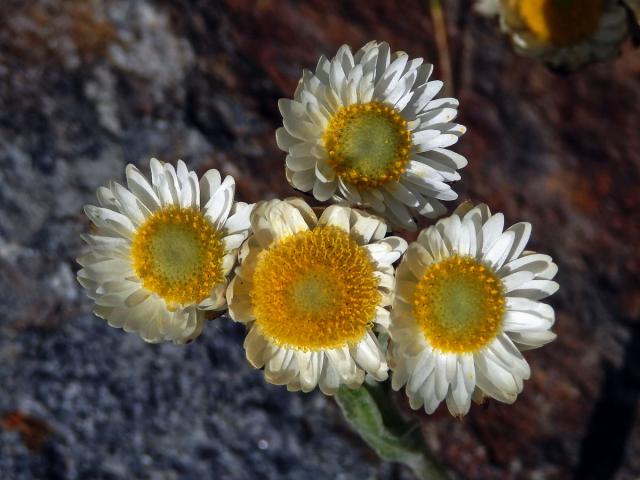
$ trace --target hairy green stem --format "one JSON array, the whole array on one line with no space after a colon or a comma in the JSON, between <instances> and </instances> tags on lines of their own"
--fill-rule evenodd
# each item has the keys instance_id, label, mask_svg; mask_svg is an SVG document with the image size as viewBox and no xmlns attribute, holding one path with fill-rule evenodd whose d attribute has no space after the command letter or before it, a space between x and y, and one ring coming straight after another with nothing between
<instances>
[{"instance_id":1,"label":"hairy green stem","mask_svg":"<svg viewBox=\"0 0 640 480\"><path fill-rule=\"evenodd\" d=\"M353 390L342 386L335 397L346 418L367 444L383 459L402 463L409 467L420 480L448 480L449 476L444 468L436 459L425 443L418 425L405 419L391 400L388 384L384 383L366 384L360 388Z\"/></svg>"}]
</instances>

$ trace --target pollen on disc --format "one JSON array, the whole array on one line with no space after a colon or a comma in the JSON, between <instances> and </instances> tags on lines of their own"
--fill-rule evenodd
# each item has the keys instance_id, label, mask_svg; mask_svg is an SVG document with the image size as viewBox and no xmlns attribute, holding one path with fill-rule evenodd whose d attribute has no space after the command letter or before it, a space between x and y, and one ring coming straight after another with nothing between
<instances>
[{"instance_id":1,"label":"pollen on disc","mask_svg":"<svg viewBox=\"0 0 640 480\"><path fill-rule=\"evenodd\" d=\"M395 108L380 102L361 103L343 107L332 116L323 137L329 164L338 176L349 183L356 185L365 190L380 187L399 178L406 170L409 160L412 138L406 121Z\"/></svg>"},{"instance_id":2,"label":"pollen on disc","mask_svg":"<svg viewBox=\"0 0 640 480\"><path fill-rule=\"evenodd\" d=\"M225 252L220 234L214 226L196 209L171 206L160 210L147 219L138 229L132 242L131 255L135 273L142 281L144 287L162 298L169 304L197 303L205 299L215 285L223 281L222 260Z\"/></svg>"},{"instance_id":3,"label":"pollen on disc","mask_svg":"<svg viewBox=\"0 0 640 480\"><path fill-rule=\"evenodd\" d=\"M426 338L433 347L445 352L470 353L481 349L497 336L500 331L505 310L505 300L501 281L490 268L470 257L453 256L427 267L416 287L413 300L415 316Z\"/></svg>"},{"instance_id":4,"label":"pollen on disc","mask_svg":"<svg viewBox=\"0 0 640 480\"><path fill-rule=\"evenodd\" d=\"M330 226L321 226L314 229L289 236L260 253L253 278L253 288L250 294L257 325L263 334L276 344L302 350L315 350L353 345L361 340L371 326L380 297L374 267L367 251L350 238L344 230Z\"/></svg>"}]
</instances>

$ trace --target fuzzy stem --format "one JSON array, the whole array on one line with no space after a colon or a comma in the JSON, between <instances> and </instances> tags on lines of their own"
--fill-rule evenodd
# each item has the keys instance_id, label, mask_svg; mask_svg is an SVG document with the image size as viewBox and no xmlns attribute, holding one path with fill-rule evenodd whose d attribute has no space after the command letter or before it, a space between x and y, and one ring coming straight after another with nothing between
<instances>
[{"instance_id":1,"label":"fuzzy stem","mask_svg":"<svg viewBox=\"0 0 640 480\"><path fill-rule=\"evenodd\" d=\"M365 383L361 388L353 390L343 386L336 395L336 399L348 421L370 447L383 459L402 463L409 467L419 480L448 480L449 476L425 443L418 425L407 421L397 408L390 397L388 384L377 383L369 384Z\"/></svg>"}]
</instances>

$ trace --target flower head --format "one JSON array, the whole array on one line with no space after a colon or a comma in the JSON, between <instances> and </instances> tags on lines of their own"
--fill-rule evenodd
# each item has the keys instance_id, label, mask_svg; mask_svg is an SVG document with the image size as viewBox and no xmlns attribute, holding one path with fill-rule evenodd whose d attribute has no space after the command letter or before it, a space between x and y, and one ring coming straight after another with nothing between
<instances>
[{"instance_id":1,"label":"flower head","mask_svg":"<svg viewBox=\"0 0 640 480\"><path fill-rule=\"evenodd\" d=\"M635 22L640 24L640 0L624 0L624 2L630 10L634 17Z\"/></svg>"},{"instance_id":2,"label":"flower head","mask_svg":"<svg viewBox=\"0 0 640 480\"><path fill-rule=\"evenodd\" d=\"M626 17L624 9L617 0L485 0L478 4L478 10L489 14L495 12L500 14L502 29L512 37L516 49L522 54L540 59L555 68L574 70L587 63L617 57L621 43L627 36Z\"/></svg>"},{"instance_id":3,"label":"flower head","mask_svg":"<svg viewBox=\"0 0 640 480\"><path fill-rule=\"evenodd\" d=\"M398 237L385 237L387 225L378 218L344 206L330 206L319 216L301 199L289 199L284 201L274 200L257 204L251 219L251 233L241 250L239 266L227 292L230 316L235 320L246 324L249 329L245 342L246 356L255 368L263 368L266 380L272 384L286 385L289 390L309 391L318 386L325 394L334 394L342 383L355 388L362 384L365 372L380 380L387 379L387 363L373 331L375 327L386 328L389 320L388 306L391 302L394 280L393 264L406 249L406 242Z\"/></svg>"},{"instance_id":4,"label":"flower head","mask_svg":"<svg viewBox=\"0 0 640 480\"><path fill-rule=\"evenodd\" d=\"M530 373L529 366L519 351L541 346L553 340L556 335L550 331L555 319L553 308L539 301L555 292L559 286L552 280L558 269L549 256L523 250L530 236L531 226L527 223L518 223L503 231L504 217L499 213L492 215L486 205L472 206L465 202L453 215L422 231L416 241L410 245L397 272L396 295L392 311L390 355L393 389L405 386L412 408L423 406L431 414L444 399L451 414L462 416L468 412L472 397L488 396L507 403L515 401Z\"/></svg>"},{"instance_id":5,"label":"flower head","mask_svg":"<svg viewBox=\"0 0 640 480\"><path fill-rule=\"evenodd\" d=\"M78 279L96 303L95 313L108 321L110 325L138 333L146 342L171 340L181 344L201 334L204 323L204 310L226 308L225 293L229 273L235 262L238 248L247 236L252 206L234 201L235 182L232 177L222 178L217 170L209 170L199 181L194 171L188 171L184 163L179 161L176 168L152 158L150 163L152 178L150 183L133 164L126 167L127 188L114 182L97 190L99 206L87 205L84 211L96 227L92 232L83 236L89 251L77 259L83 268L78 272Z\"/></svg>"},{"instance_id":6,"label":"flower head","mask_svg":"<svg viewBox=\"0 0 640 480\"><path fill-rule=\"evenodd\" d=\"M405 52L391 52L388 43L370 42L353 54L349 46L343 45L332 60L321 57L314 72L305 70L293 99L280 99L279 104L284 126L276 131L278 146L286 153L286 177L294 187L305 192L311 191L319 201L336 200L355 205L366 205L389 220L394 226L415 229L415 222L409 210L433 217L446 211L441 202L458 197L448 184L461 178L457 170L467 165L465 158L448 150L465 131L464 127L451 121L456 117L458 101L452 98L434 99L442 87L442 81L429 81L433 65L423 63L422 58L410 59Z\"/></svg>"}]
</instances>

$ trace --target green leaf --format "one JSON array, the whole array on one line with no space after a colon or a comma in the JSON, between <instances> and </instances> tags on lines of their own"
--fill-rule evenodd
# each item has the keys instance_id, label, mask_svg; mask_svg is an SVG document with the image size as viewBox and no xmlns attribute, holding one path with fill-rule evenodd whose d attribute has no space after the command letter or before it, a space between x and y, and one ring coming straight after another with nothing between
<instances>
[{"instance_id":1,"label":"green leaf","mask_svg":"<svg viewBox=\"0 0 640 480\"><path fill-rule=\"evenodd\" d=\"M449 476L427 447L417 425L406 421L399 412L391 400L387 387L379 383L371 385L367 384L358 389L350 389L344 386L339 389L336 399L347 419L368 445L383 459L402 463L410 467L419 479L427 480L447 480Z\"/></svg>"}]
</instances>

